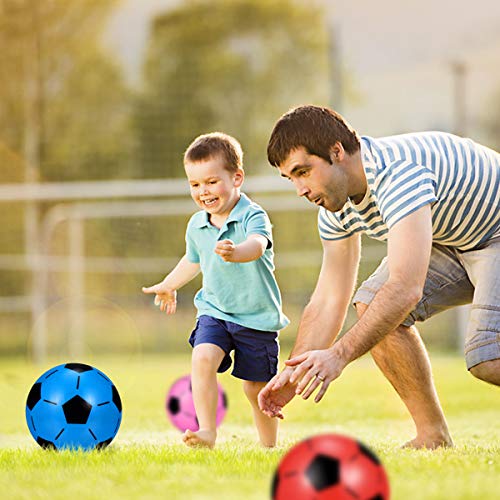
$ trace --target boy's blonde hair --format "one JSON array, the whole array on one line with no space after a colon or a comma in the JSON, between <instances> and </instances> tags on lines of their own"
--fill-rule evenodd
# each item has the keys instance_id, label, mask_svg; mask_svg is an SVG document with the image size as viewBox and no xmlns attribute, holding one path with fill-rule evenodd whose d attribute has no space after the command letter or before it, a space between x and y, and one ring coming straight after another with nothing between
<instances>
[{"instance_id":1,"label":"boy's blonde hair","mask_svg":"<svg viewBox=\"0 0 500 500\"><path fill-rule=\"evenodd\" d=\"M184 164L189 163L194 163L214 158L220 156L224 161L224 167L230 172L235 172L239 169L243 169L243 152L240 143L233 137L227 134L219 132L204 134L197 137L190 145L185 152L184 157Z\"/></svg>"}]
</instances>

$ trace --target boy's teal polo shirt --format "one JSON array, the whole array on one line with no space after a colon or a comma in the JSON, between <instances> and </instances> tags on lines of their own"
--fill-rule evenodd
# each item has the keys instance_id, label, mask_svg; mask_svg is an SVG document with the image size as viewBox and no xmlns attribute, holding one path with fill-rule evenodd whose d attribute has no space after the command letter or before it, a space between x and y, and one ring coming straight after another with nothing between
<instances>
[{"instance_id":1,"label":"boy's teal polo shirt","mask_svg":"<svg viewBox=\"0 0 500 500\"><path fill-rule=\"evenodd\" d=\"M226 320L257 330L270 331L280 330L289 323L281 308L281 295L274 274L271 223L265 211L243 193L220 230L211 224L207 212L202 210L194 214L188 224L186 234L186 256L191 263L199 263L203 277L202 287L195 296L194 303L198 310L197 316L208 315L219 319ZM261 234L268 239L268 247L260 258L252 262L242 263L225 262L213 251L218 240L231 239L236 245L246 240L250 234Z\"/></svg>"}]
</instances>

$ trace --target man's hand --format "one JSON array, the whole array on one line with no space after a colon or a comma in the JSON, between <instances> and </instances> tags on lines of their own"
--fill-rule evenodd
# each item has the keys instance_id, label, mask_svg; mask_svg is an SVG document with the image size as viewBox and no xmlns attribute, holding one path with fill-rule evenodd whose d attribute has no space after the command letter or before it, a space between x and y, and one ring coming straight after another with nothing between
<instances>
[{"instance_id":1,"label":"man's hand","mask_svg":"<svg viewBox=\"0 0 500 500\"><path fill-rule=\"evenodd\" d=\"M176 312L177 298L177 291L169 286L163 282L154 285L149 287L143 287L142 291L147 294L155 294L154 304L160 306L160 310L166 312L166 314L173 314Z\"/></svg>"},{"instance_id":2,"label":"man's hand","mask_svg":"<svg viewBox=\"0 0 500 500\"><path fill-rule=\"evenodd\" d=\"M322 399L331 382L340 376L347 363L339 357L334 346L328 349L308 351L285 362L288 367L296 367L290 377L290 384L298 384L296 387L296 394L301 394L304 399L308 399L311 394L321 385L321 387L315 398L316 403Z\"/></svg>"},{"instance_id":3,"label":"man's hand","mask_svg":"<svg viewBox=\"0 0 500 500\"><path fill-rule=\"evenodd\" d=\"M258 398L259 407L263 413L269 417L276 417L281 419L285 418L282 412L283 407L291 401L296 396L296 384L290 384L290 377L294 370L292 367L286 367L283 371L274 376L259 393Z\"/></svg>"},{"instance_id":4,"label":"man's hand","mask_svg":"<svg viewBox=\"0 0 500 500\"><path fill-rule=\"evenodd\" d=\"M236 246L233 241L228 239L218 241L215 247L215 253L219 255L225 262L235 262L235 252Z\"/></svg>"}]
</instances>

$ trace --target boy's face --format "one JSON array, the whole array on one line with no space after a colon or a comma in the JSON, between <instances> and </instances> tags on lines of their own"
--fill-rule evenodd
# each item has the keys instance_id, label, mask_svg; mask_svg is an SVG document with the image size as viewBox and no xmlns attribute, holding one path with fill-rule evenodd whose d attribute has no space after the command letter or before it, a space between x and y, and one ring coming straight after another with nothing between
<instances>
[{"instance_id":1,"label":"boy's face","mask_svg":"<svg viewBox=\"0 0 500 500\"><path fill-rule=\"evenodd\" d=\"M239 170L235 172L229 172L224 166L224 160L219 156L193 163L186 163L185 168L186 174L189 182L191 195L196 204L202 209L213 215L220 217L227 217L239 199L240 194L239 189L243 181L244 175L243 170Z\"/></svg>"}]
</instances>

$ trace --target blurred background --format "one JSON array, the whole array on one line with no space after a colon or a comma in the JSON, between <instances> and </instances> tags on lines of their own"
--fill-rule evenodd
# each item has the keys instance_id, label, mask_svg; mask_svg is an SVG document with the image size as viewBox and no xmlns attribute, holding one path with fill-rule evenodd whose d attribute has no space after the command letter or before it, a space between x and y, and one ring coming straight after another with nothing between
<instances>
[{"instance_id":1,"label":"blurred background","mask_svg":"<svg viewBox=\"0 0 500 500\"><path fill-rule=\"evenodd\" d=\"M500 148L500 5L496 0L476 0L472 11L466 1L415 0L405 1L229 0L0 0L0 356L22 356L38 362L48 357L85 359L101 353L135 355L152 352L188 350L187 339L194 322L193 296L200 285L199 278L180 291L177 315L162 316L140 288L160 281L183 254L185 225L196 207L189 197L182 165L182 153L196 135L219 129L237 137L245 150L246 192L267 209L274 224L277 277L283 294L284 310L293 322L282 333L282 348L287 351L295 337L299 316L314 287L321 262L321 248L316 228L316 211L304 201L268 166L265 153L268 135L279 116L293 106L306 103L333 106L363 135L382 136L421 130L441 130L465 135L496 149ZM423 338L432 349L458 350L463 312L443 314L422 326ZM365 239L359 280L366 278L386 251L384 245ZM351 311L346 326L355 320Z\"/></svg>"}]
</instances>

